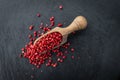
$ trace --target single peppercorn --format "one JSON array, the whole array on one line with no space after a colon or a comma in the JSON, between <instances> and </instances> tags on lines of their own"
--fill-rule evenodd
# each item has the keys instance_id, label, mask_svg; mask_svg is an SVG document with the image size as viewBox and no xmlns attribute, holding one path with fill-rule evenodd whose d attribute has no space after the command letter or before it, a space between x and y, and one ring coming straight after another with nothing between
<instances>
[{"instance_id":1,"label":"single peppercorn","mask_svg":"<svg viewBox=\"0 0 120 80\"><path fill-rule=\"evenodd\" d=\"M59 9L62 10L63 8L62 4L61 6L60 4Z\"/></svg>"},{"instance_id":2,"label":"single peppercorn","mask_svg":"<svg viewBox=\"0 0 120 80\"><path fill-rule=\"evenodd\" d=\"M33 27L35 26L31 25L29 26L29 30L33 30Z\"/></svg>"}]
</instances>

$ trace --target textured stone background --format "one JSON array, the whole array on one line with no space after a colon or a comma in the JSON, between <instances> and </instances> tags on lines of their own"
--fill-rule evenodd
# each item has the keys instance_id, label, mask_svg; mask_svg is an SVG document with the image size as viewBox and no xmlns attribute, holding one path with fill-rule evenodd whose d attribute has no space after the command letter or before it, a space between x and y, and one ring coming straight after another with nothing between
<instances>
[{"instance_id":1,"label":"textured stone background","mask_svg":"<svg viewBox=\"0 0 120 80\"><path fill-rule=\"evenodd\" d=\"M118 0L0 0L0 38L1 36L0 43L0 80L31 80L30 75L33 74L35 75L35 79L32 80L119 80L120 78L120 44L120 8L120 1ZM18 56L19 55L21 51L19 50L28 42L27 35L31 32L28 30L28 26L33 23L37 27L41 21L48 23L48 18L53 15L54 15L56 19L56 23L60 22L64 22L66 23L64 27L68 25L76 16L81 15L85 16L88 20L88 28L85 30L80 32L78 31L75 36L70 35L68 41L72 42L71 46L75 47L75 57L80 56L80 59L71 60L70 56L71 54L67 58L64 63L60 64L57 68L47 68L43 65L40 69L33 71L31 69L33 66L28 63L28 60L24 59L19 59ZM65 9L62 11L59 10L58 7L61 3ZM41 17L41 18L36 17L36 13L37 13L40 12L42 16ZM43 69L43 73L39 72Z\"/></svg>"}]
</instances>

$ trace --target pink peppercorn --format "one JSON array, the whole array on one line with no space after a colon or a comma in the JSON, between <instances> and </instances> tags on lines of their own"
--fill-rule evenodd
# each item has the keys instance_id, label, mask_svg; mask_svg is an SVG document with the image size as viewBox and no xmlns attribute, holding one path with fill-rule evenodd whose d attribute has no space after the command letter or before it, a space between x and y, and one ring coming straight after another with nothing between
<instances>
[{"instance_id":1,"label":"pink peppercorn","mask_svg":"<svg viewBox=\"0 0 120 80\"><path fill-rule=\"evenodd\" d=\"M56 26L61 27L64 25L60 23Z\"/></svg>"},{"instance_id":2,"label":"pink peppercorn","mask_svg":"<svg viewBox=\"0 0 120 80\"><path fill-rule=\"evenodd\" d=\"M64 51L65 54L69 53L67 52L69 51Z\"/></svg>"},{"instance_id":3,"label":"pink peppercorn","mask_svg":"<svg viewBox=\"0 0 120 80\"><path fill-rule=\"evenodd\" d=\"M55 22L53 21L51 21L51 26L54 26L55 24Z\"/></svg>"},{"instance_id":4,"label":"pink peppercorn","mask_svg":"<svg viewBox=\"0 0 120 80\"><path fill-rule=\"evenodd\" d=\"M37 13L37 17L40 17L40 13Z\"/></svg>"},{"instance_id":5,"label":"pink peppercorn","mask_svg":"<svg viewBox=\"0 0 120 80\"><path fill-rule=\"evenodd\" d=\"M74 52L74 48L71 48L71 51Z\"/></svg>"},{"instance_id":6,"label":"pink peppercorn","mask_svg":"<svg viewBox=\"0 0 120 80\"><path fill-rule=\"evenodd\" d=\"M62 10L63 8L62 4L61 6L60 4L59 9Z\"/></svg>"},{"instance_id":7,"label":"pink peppercorn","mask_svg":"<svg viewBox=\"0 0 120 80\"><path fill-rule=\"evenodd\" d=\"M26 49L24 48L20 49L23 51Z\"/></svg>"},{"instance_id":8,"label":"pink peppercorn","mask_svg":"<svg viewBox=\"0 0 120 80\"><path fill-rule=\"evenodd\" d=\"M50 63L47 63L46 66L50 66Z\"/></svg>"},{"instance_id":9,"label":"pink peppercorn","mask_svg":"<svg viewBox=\"0 0 120 80\"><path fill-rule=\"evenodd\" d=\"M67 58L65 57L67 56L62 56L63 59Z\"/></svg>"},{"instance_id":10,"label":"pink peppercorn","mask_svg":"<svg viewBox=\"0 0 120 80\"><path fill-rule=\"evenodd\" d=\"M61 59L60 61L62 64L63 60L63 59Z\"/></svg>"},{"instance_id":11,"label":"pink peppercorn","mask_svg":"<svg viewBox=\"0 0 120 80\"><path fill-rule=\"evenodd\" d=\"M32 38L32 35L29 34L28 37L31 38Z\"/></svg>"},{"instance_id":12,"label":"pink peppercorn","mask_svg":"<svg viewBox=\"0 0 120 80\"><path fill-rule=\"evenodd\" d=\"M74 56L71 56L72 59L74 59Z\"/></svg>"},{"instance_id":13,"label":"pink peppercorn","mask_svg":"<svg viewBox=\"0 0 120 80\"><path fill-rule=\"evenodd\" d=\"M50 16L50 21L54 21L54 16L52 16L51 18Z\"/></svg>"},{"instance_id":14,"label":"pink peppercorn","mask_svg":"<svg viewBox=\"0 0 120 80\"><path fill-rule=\"evenodd\" d=\"M31 25L29 26L29 30L33 30L33 27L35 26Z\"/></svg>"},{"instance_id":15,"label":"pink peppercorn","mask_svg":"<svg viewBox=\"0 0 120 80\"><path fill-rule=\"evenodd\" d=\"M34 34L37 34L37 31L34 31Z\"/></svg>"},{"instance_id":16,"label":"pink peppercorn","mask_svg":"<svg viewBox=\"0 0 120 80\"><path fill-rule=\"evenodd\" d=\"M52 66L52 67L56 67L58 64L57 63L53 63Z\"/></svg>"},{"instance_id":17,"label":"pink peppercorn","mask_svg":"<svg viewBox=\"0 0 120 80\"><path fill-rule=\"evenodd\" d=\"M61 59L59 58L57 60L59 63Z\"/></svg>"}]
</instances>

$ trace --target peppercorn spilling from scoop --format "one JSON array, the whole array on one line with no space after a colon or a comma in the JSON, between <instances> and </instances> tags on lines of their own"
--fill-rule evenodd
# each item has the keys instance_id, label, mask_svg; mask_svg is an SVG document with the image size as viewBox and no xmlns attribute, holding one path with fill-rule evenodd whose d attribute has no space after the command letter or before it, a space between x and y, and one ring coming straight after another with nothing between
<instances>
[{"instance_id":1,"label":"peppercorn spilling from scoop","mask_svg":"<svg viewBox=\"0 0 120 80\"><path fill-rule=\"evenodd\" d=\"M87 23L86 19L82 16L79 16L74 19L74 20L68 27L64 28L57 27L51 30L48 29L49 28L43 28L46 32L46 29L47 29L48 32L44 34L36 39L32 38L35 39L31 42L30 40L29 44L26 45L24 49L22 49L23 56L24 58L28 58L30 63L34 65L38 68L44 63L45 63L46 59L47 60L52 60L51 59L52 57L51 51L52 52L58 53L57 54L58 59L57 61L59 62L63 62L64 59L66 59L66 57L63 52L59 50L60 45L61 46L65 48L68 48L70 44L64 44L67 42L67 38L69 34L73 32L78 30L85 29L87 25ZM52 64L52 61L49 62L49 61L48 62L46 65L47 66L51 66L56 67L57 65L56 61L54 64L53 62ZM37 36L37 32L34 32L35 36ZM74 48L72 48L71 51L74 52ZM71 57L74 59L74 56ZM30 36L29 36L30 38L32 37Z\"/></svg>"}]
</instances>

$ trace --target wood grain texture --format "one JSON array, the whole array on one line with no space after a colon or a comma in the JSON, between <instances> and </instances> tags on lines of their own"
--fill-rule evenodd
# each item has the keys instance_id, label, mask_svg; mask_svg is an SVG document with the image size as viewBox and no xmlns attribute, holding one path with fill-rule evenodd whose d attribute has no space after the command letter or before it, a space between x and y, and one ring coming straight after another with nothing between
<instances>
[{"instance_id":1,"label":"wood grain texture","mask_svg":"<svg viewBox=\"0 0 120 80\"><path fill-rule=\"evenodd\" d=\"M34 74L36 78L34 79L39 80L119 80L120 78L120 57L119 59L120 53L120 23L119 25L120 17L120 1L118 0L0 0L0 38L1 36L0 43L0 80L31 80L30 75ZM71 46L75 47L75 57L80 56L80 60L71 60L70 55L72 54L69 52L70 54L65 62L61 64L56 68L47 68L44 66L41 67L41 69L33 71L31 69L33 66L28 63L28 60L24 59L19 59L18 56L21 52L20 50L28 41L27 37L29 33L32 33L28 30L28 26L31 24L35 24L35 26L38 26L40 21L42 21L49 24L48 20L50 16L55 15L55 17L56 23L61 22L65 22L64 27L68 25L76 16L81 15L85 16L87 18L88 22L88 27L85 31L77 32L76 35L70 35L68 39L71 43L72 42ZM62 12L57 7L62 4L64 8ZM40 12L42 16L41 17L41 18L36 17L36 13L37 13ZM43 69L43 73L39 72Z\"/></svg>"}]
</instances>

